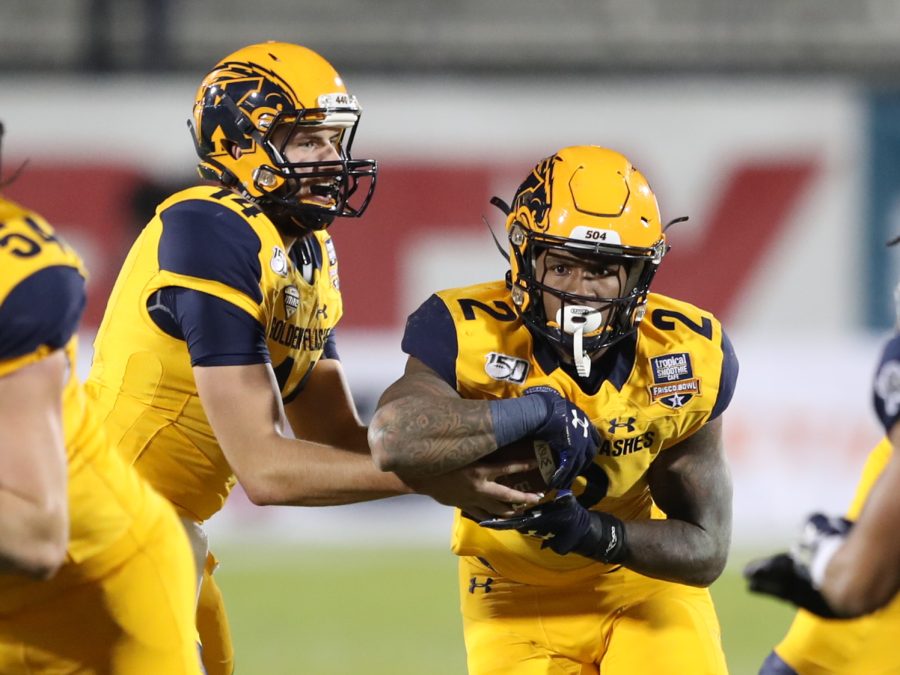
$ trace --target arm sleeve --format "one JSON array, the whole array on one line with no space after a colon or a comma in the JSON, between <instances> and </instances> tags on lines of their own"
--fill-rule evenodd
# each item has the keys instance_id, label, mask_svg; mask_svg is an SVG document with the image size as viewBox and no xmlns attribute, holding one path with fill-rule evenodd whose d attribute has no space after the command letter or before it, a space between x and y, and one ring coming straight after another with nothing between
<instances>
[{"instance_id":1,"label":"arm sleeve","mask_svg":"<svg viewBox=\"0 0 900 675\"><path fill-rule=\"evenodd\" d=\"M337 328L333 328L326 339L324 345L322 358L328 359L341 360L337 349L335 333Z\"/></svg>"},{"instance_id":2,"label":"arm sleeve","mask_svg":"<svg viewBox=\"0 0 900 675\"><path fill-rule=\"evenodd\" d=\"M874 380L873 399L876 414L887 432L900 420L900 334L893 337L884 347Z\"/></svg>"},{"instance_id":3,"label":"arm sleeve","mask_svg":"<svg viewBox=\"0 0 900 675\"><path fill-rule=\"evenodd\" d=\"M0 306L0 361L10 360L36 351L43 345L55 350L63 347L76 331L86 300L83 278L76 268L65 266L54 266L41 269L24 279L12 289Z\"/></svg>"},{"instance_id":4,"label":"arm sleeve","mask_svg":"<svg viewBox=\"0 0 900 675\"><path fill-rule=\"evenodd\" d=\"M456 361L458 354L458 340L455 325L445 303L437 295L433 295L408 317L401 347L405 353L418 359L433 370L452 387L457 388L456 370Z\"/></svg>"},{"instance_id":5,"label":"arm sleeve","mask_svg":"<svg viewBox=\"0 0 900 675\"><path fill-rule=\"evenodd\" d=\"M736 385L739 369L739 364L734 349L730 340L723 329L722 334L722 346L723 358L719 389L717 399L709 419L715 419L723 413L732 400Z\"/></svg>"},{"instance_id":6,"label":"arm sleeve","mask_svg":"<svg viewBox=\"0 0 900 675\"><path fill-rule=\"evenodd\" d=\"M259 238L247 221L239 214L218 203L204 200L188 200L175 204L161 213L162 229L158 251L159 268L179 275L221 283L245 295L258 304L262 302L260 253L261 245Z\"/></svg>"},{"instance_id":7,"label":"arm sleeve","mask_svg":"<svg viewBox=\"0 0 900 675\"><path fill-rule=\"evenodd\" d=\"M148 308L151 316L160 328L173 337L184 340L189 350L192 366L219 366L248 365L270 362L264 327L250 315L234 305L218 297L195 290L178 287L166 287L152 296Z\"/></svg>"}]
</instances>

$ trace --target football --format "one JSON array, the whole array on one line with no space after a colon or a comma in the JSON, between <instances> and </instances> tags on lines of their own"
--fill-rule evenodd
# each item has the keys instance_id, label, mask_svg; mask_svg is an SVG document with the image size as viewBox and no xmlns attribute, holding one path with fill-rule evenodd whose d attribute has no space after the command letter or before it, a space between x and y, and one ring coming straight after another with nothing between
<instances>
[{"instance_id":1,"label":"football","mask_svg":"<svg viewBox=\"0 0 900 675\"><path fill-rule=\"evenodd\" d=\"M504 464L532 460L537 460L538 466L534 469L497 478L496 482L524 492L543 493L547 491L549 481L557 468L553 453L549 445L546 441L525 437L498 449L482 458L481 462L496 464Z\"/></svg>"}]
</instances>

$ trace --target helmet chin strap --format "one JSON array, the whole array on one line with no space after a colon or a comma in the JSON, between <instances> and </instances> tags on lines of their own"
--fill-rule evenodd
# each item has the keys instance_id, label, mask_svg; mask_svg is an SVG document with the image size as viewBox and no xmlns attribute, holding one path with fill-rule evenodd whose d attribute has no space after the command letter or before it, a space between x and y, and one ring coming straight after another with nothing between
<instances>
[{"instance_id":1,"label":"helmet chin strap","mask_svg":"<svg viewBox=\"0 0 900 675\"><path fill-rule=\"evenodd\" d=\"M585 332L592 333L600 329L603 321L603 314L602 310L582 305L568 305L557 310L556 321L562 331L573 336L573 357L578 375L582 377L589 377L592 362L588 354L583 348L583 337Z\"/></svg>"}]
</instances>

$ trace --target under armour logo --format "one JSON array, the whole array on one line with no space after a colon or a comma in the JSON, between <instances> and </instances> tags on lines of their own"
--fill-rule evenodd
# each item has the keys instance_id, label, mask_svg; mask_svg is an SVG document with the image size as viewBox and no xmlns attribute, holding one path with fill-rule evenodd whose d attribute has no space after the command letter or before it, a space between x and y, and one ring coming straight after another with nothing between
<instances>
[{"instance_id":1,"label":"under armour logo","mask_svg":"<svg viewBox=\"0 0 900 675\"><path fill-rule=\"evenodd\" d=\"M538 539L545 542L557 536L551 532L546 532L542 533L536 530L528 530L525 534L528 536Z\"/></svg>"},{"instance_id":2,"label":"under armour logo","mask_svg":"<svg viewBox=\"0 0 900 675\"><path fill-rule=\"evenodd\" d=\"M635 427L634 422L636 421L636 417L629 417L626 421L619 423L617 418L610 419L610 425L608 431L611 434L615 434L618 428L626 428L628 432L635 432Z\"/></svg>"},{"instance_id":3,"label":"under armour logo","mask_svg":"<svg viewBox=\"0 0 900 675\"><path fill-rule=\"evenodd\" d=\"M590 426L590 421L586 417L583 419L579 417L577 410L571 410L572 416L572 426L575 428L582 427L583 435L586 439L588 436L588 430Z\"/></svg>"},{"instance_id":4,"label":"under armour logo","mask_svg":"<svg viewBox=\"0 0 900 675\"><path fill-rule=\"evenodd\" d=\"M323 305L321 308L317 308L315 312L315 315L317 318L321 316L321 317L328 318L327 311L327 305Z\"/></svg>"},{"instance_id":5,"label":"under armour logo","mask_svg":"<svg viewBox=\"0 0 900 675\"><path fill-rule=\"evenodd\" d=\"M476 577L472 576L470 580L469 589L470 594L474 594L477 588L483 588L485 593L491 592L491 584L495 581L491 578L485 578L485 581L483 583L479 583Z\"/></svg>"}]
</instances>

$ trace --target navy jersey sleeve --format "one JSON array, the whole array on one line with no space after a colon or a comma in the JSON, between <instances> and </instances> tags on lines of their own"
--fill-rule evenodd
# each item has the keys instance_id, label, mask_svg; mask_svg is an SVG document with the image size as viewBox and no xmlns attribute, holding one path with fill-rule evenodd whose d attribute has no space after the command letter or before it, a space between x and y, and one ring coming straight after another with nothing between
<instances>
[{"instance_id":1,"label":"navy jersey sleeve","mask_svg":"<svg viewBox=\"0 0 900 675\"><path fill-rule=\"evenodd\" d=\"M714 407L709 419L713 420L722 414L731 402L735 390L739 369L739 364L732 344L723 328L722 335L722 343L723 359L718 396Z\"/></svg>"},{"instance_id":2,"label":"navy jersey sleeve","mask_svg":"<svg viewBox=\"0 0 900 675\"><path fill-rule=\"evenodd\" d=\"M189 200L176 203L161 213L162 231L159 243L158 258L160 269L180 274L219 282L243 293L258 303L262 303L260 253L260 239L242 216L219 203L202 200Z\"/></svg>"},{"instance_id":3,"label":"navy jersey sleeve","mask_svg":"<svg viewBox=\"0 0 900 675\"><path fill-rule=\"evenodd\" d=\"M458 354L458 342L456 329L448 309L443 301L437 295L433 295L408 317L401 347L405 353L418 359L428 366L455 389L457 385L456 372L456 361Z\"/></svg>"},{"instance_id":4,"label":"navy jersey sleeve","mask_svg":"<svg viewBox=\"0 0 900 675\"><path fill-rule=\"evenodd\" d=\"M215 296L195 290L178 287L165 287L150 297L148 304L148 310L155 323L166 333L186 342L190 354L192 366L220 366L247 365L270 362L264 327L252 317L236 306Z\"/></svg>"},{"instance_id":5,"label":"navy jersey sleeve","mask_svg":"<svg viewBox=\"0 0 900 675\"><path fill-rule=\"evenodd\" d=\"M896 335L885 346L876 372L873 390L874 405L877 416L888 433L900 419L900 335Z\"/></svg>"},{"instance_id":6,"label":"navy jersey sleeve","mask_svg":"<svg viewBox=\"0 0 900 675\"><path fill-rule=\"evenodd\" d=\"M323 350L322 358L336 360L340 361L340 358L337 350L335 333L337 328L333 328L326 338Z\"/></svg>"},{"instance_id":7,"label":"navy jersey sleeve","mask_svg":"<svg viewBox=\"0 0 900 675\"><path fill-rule=\"evenodd\" d=\"M7 360L26 355L45 345L53 349L62 348L76 331L86 300L83 278L76 268L65 266L55 266L41 269L27 277L12 289L0 306L0 360Z\"/></svg>"}]
</instances>

